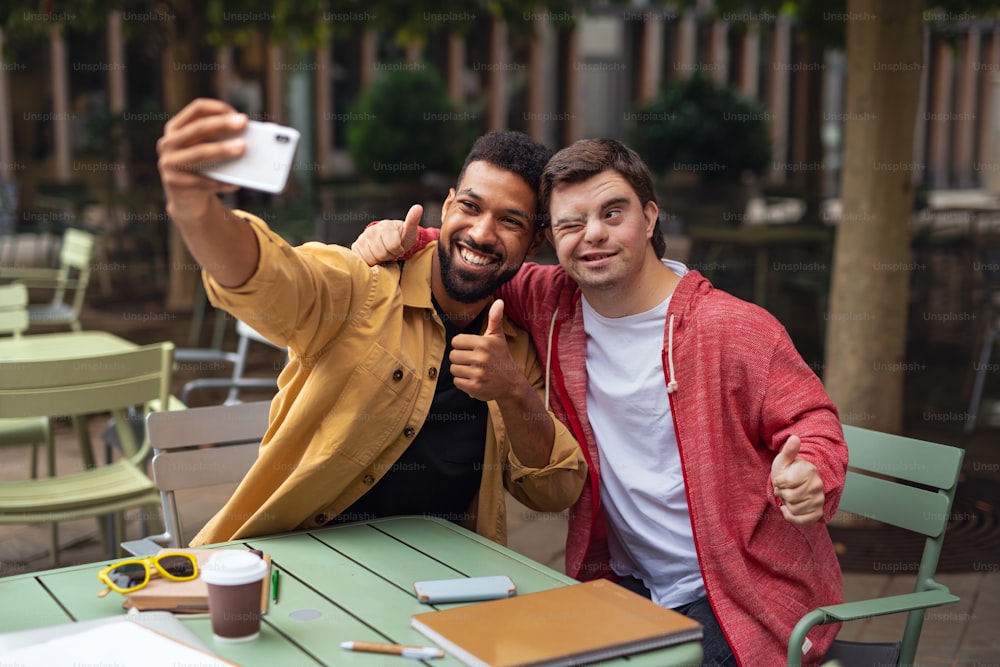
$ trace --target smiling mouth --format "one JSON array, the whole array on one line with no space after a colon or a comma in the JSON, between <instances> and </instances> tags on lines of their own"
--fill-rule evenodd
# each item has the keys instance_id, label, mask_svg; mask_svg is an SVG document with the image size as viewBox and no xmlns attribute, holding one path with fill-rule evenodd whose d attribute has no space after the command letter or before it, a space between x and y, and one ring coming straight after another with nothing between
<instances>
[{"instance_id":1,"label":"smiling mouth","mask_svg":"<svg viewBox=\"0 0 1000 667\"><path fill-rule=\"evenodd\" d=\"M614 256L615 253L609 253L595 253L580 257L580 261L586 263L590 263L597 262L608 259Z\"/></svg>"},{"instance_id":2,"label":"smiling mouth","mask_svg":"<svg viewBox=\"0 0 1000 667\"><path fill-rule=\"evenodd\" d=\"M493 256L485 255L474 251L464 246L459 246L459 254L462 260L467 264L474 266L484 267L496 263L497 259Z\"/></svg>"}]
</instances>

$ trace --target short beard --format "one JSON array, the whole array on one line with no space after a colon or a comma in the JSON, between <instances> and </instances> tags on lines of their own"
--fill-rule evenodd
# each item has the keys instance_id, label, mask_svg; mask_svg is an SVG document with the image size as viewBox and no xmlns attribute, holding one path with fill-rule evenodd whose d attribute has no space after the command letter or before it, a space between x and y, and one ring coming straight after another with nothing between
<instances>
[{"instance_id":1,"label":"short beard","mask_svg":"<svg viewBox=\"0 0 1000 667\"><path fill-rule=\"evenodd\" d=\"M462 269L456 266L452 260L449 250L444 243L439 242L437 249L441 272L442 284L449 297L461 303L476 303L494 294L500 286L511 280L519 269L520 265L513 266L509 264L504 264L499 272L495 273L483 280L478 277L462 280ZM474 248L474 244L466 242L469 246Z\"/></svg>"}]
</instances>

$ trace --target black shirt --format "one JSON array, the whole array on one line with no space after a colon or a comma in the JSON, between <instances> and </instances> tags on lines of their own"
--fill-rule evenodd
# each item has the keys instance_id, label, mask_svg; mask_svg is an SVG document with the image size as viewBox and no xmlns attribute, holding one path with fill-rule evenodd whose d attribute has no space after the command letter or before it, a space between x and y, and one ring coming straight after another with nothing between
<instances>
[{"instance_id":1,"label":"black shirt","mask_svg":"<svg viewBox=\"0 0 1000 667\"><path fill-rule=\"evenodd\" d=\"M480 486L484 459L488 406L455 387L449 360L452 338L459 333L479 333L486 314L486 309L464 329L454 326L434 300L434 305L445 327L446 345L431 406L425 421L412 442L387 472L369 491L332 521L338 523L401 515L429 515L456 522L467 520L470 506Z\"/></svg>"}]
</instances>

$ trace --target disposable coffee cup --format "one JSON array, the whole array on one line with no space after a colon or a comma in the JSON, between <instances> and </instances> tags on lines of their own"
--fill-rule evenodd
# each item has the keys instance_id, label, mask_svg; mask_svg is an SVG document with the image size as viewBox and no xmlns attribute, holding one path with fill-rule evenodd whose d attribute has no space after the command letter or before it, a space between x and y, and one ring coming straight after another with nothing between
<instances>
[{"instance_id":1,"label":"disposable coffee cup","mask_svg":"<svg viewBox=\"0 0 1000 667\"><path fill-rule=\"evenodd\" d=\"M217 641L228 643L251 641L260 635L262 588L268 569L267 564L255 554L240 550L223 550L215 553L202 568L200 576L207 584L210 614L213 634Z\"/></svg>"}]
</instances>

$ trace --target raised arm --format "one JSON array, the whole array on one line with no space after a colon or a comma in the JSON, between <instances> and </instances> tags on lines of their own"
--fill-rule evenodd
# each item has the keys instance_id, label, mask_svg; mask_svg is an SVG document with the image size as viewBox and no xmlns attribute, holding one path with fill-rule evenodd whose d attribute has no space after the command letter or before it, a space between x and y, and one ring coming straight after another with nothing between
<instances>
[{"instance_id":1,"label":"raised arm","mask_svg":"<svg viewBox=\"0 0 1000 667\"><path fill-rule=\"evenodd\" d=\"M167 200L167 212L177 226L186 244L196 261L223 287L242 286L254 273L260 260L256 237L247 223L222 204L217 194L237 191L238 186L224 184L200 174L200 170L209 165L237 157L246 150L243 138L219 139L243 131L248 119L225 102L209 99L197 99L187 105L166 123L163 136L157 141L158 167Z\"/></svg>"}]
</instances>

